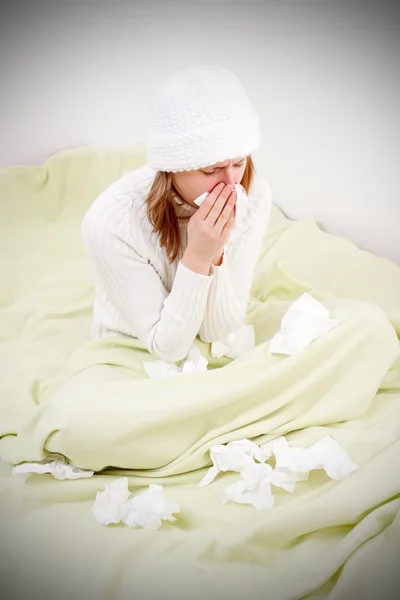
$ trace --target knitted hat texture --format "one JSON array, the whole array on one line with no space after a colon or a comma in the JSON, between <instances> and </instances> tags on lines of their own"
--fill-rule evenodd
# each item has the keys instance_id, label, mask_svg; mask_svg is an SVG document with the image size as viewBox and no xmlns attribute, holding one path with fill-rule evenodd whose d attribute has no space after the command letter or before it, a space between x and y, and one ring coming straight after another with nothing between
<instances>
[{"instance_id":1,"label":"knitted hat texture","mask_svg":"<svg viewBox=\"0 0 400 600\"><path fill-rule=\"evenodd\" d=\"M150 102L151 128L146 140L147 162L154 170L175 172L200 169L225 160L247 156L260 145L259 117L254 111L244 88L237 76L229 70L221 66L194 65L175 72L161 82Z\"/></svg>"}]
</instances>

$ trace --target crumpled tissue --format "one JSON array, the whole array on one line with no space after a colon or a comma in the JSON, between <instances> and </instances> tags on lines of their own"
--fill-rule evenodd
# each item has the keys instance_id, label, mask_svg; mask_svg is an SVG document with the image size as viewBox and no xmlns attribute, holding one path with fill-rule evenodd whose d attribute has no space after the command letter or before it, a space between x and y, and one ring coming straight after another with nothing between
<instances>
[{"instance_id":1,"label":"crumpled tissue","mask_svg":"<svg viewBox=\"0 0 400 600\"><path fill-rule=\"evenodd\" d=\"M211 448L210 453L213 465L200 482L199 486L205 486L212 482L220 471L231 471L240 473L241 479L227 487L222 494L222 503L231 501L242 504L250 504L259 510L272 507L274 503L271 486L279 487L290 493L294 491L297 482L307 480L310 471L316 469L324 469L329 477L333 479L342 479L354 471L358 467L336 441L327 435L309 448L290 447L285 437L278 438L259 447L254 443L246 439L224 445L217 445ZM275 455L275 468L266 462Z\"/></svg>"},{"instance_id":2,"label":"crumpled tissue","mask_svg":"<svg viewBox=\"0 0 400 600\"><path fill-rule=\"evenodd\" d=\"M80 469L63 461L55 461L40 463L24 463L13 467L12 472L13 475L21 476L21 480L25 481L29 478L31 474L52 474L54 478L59 480L70 479L87 478L92 476L95 472Z\"/></svg>"},{"instance_id":3,"label":"crumpled tissue","mask_svg":"<svg viewBox=\"0 0 400 600\"><path fill-rule=\"evenodd\" d=\"M104 525L121 522L133 528L138 527L142 527L146 529L155 530L159 529L163 520L174 522L177 519L171 515L180 512L180 508L178 504L167 501L164 497L164 493L163 486L151 484L147 490L129 499L130 493L128 487L128 477L123 477L109 484L105 484L105 490L101 492L97 492L95 504L92 507L92 511L97 521Z\"/></svg>"},{"instance_id":4,"label":"crumpled tissue","mask_svg":"<svg viewBox=\"0 0 400 600\"><path fill-rule=\"evenodd\" d=\"M232 333L223 341L215 342L211 344L211 353L213 357L218 359L222 356L235 359L244 354L255 347L255 336L254 327L251 325L243 324L238 330Z\"/></svg>"},{"instance_id":5,"label":"crumpled tissue","mask_svg":"<svg viewBox=\"0 0 400 600\"><path fill-rule=\"evenodd\" d=\"M211 448L210 454L213 464L201 481L199 485L202 487L209 485L215 478L219 472L234 471L240 473L245 468L254 464L254 458L260 462L264 462L271 455L271 451L264 451L253 442L247 439L232 441L225 445L216 445Z\"/></svg>"},{"instance_id":6,"label":"crumpled tissue","mask_svg":"<svg viewBox=\"0 0 400 600\"><path fill-rule=\"evenodd\" d=\"M243 504L251 504L259 510L266 508L272 507L274 503L274 499L271 488L272 485L283 488L287 491L293 491L292 485L286 483L286 475L272 468L271 465L264 463L253 463L246 466L241 472L242 479L232 484L226 488L222 494L222 502L225 503L232 501Z\"/></svg>"},{"instance_id":7,"label":"crumpled tissue","mask_svg":"<svg viewBox=\"0 0 400 600\"><path fill-rule=\"evenodd\" d=\"M270 340L268 347L268 353L275 354L296 355L301 353L311 342L325 334L339 324L339 320L330 318L328 310L319 302L306 292L298 300L294 301L282 319L280 331Z\"/></svg>"},{"instance_id":8,"label":"crumpled tissue","mask_svg":"<svg viewBox=\"0 0 400 600\"><path fill-rule=\"evenodd\" d=\"M245 221L246 216L248 211L249 202L248 197L245 190L241 184L236 183L234 187L237 194L236 204L236 208L235 223L234 228L237 229L242 227ZM203 203L210 192L205 192L194 200L195 204L200 207Z\"/></svg>"},{"instance_id":9,"label":"crumpled tissue","mask_svg":"<svg viewBox=\"0 0 400 600\"><path fill-rule=\"evenodd\" d=\"M179 367L175 363L171 363L161 360L143 362L144 369L150 378L155 379L196 372L207 371L208 360L203 356L198 348L194 345L189 352L187 357Z\"/></svg>"},{"instance_id":10,"label":"crumpled tissue","mask_svg":"<svg viewBox=\"0 0 400 600\"><path fill-rule=\"evenodd\" d=\"M326 435L309 448L291 447L283 436L262 445L261 448L267 452L271 452L275 455L276 465L276 469L285 474L289 478L299 477L297 480L306 480L310 471L319 469L323 469L330 478L334 480L338 480L344 478L358 468L348 455L336 441L331 436Z\"/></svg>"}]
</instances>

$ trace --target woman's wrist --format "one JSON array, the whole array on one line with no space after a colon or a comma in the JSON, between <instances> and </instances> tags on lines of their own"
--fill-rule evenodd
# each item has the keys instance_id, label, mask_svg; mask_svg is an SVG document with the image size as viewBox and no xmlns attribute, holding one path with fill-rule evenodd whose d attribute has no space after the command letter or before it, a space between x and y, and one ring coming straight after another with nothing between
<instances>
[{"instance_id":1,"label":"woman's wrist","mask_svg":"<svg viewBox=\"0 0 400 600\"><path fill-rule=\"evenodd\" d=\"M205 261L199 260L196 256L190 255L190 253L185 252L181 260L182 264L187 268L192 271L199 274L208 275L210 274L210 263Z\"/></svg>"}]
</instances>

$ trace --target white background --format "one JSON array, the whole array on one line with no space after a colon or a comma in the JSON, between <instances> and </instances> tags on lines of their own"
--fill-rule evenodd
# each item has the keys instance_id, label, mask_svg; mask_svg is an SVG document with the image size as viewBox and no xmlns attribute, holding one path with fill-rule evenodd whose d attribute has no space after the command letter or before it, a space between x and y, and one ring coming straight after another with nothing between
<instances>
[{"instance_id":1,"label":"white background","mask_svg":"<svg viewBox=\"0 0 400 600\"><path fill-rule=\"evenodd\" d=\"M351 239L361 247L400 263L400 122L399 113L400 13L393 2L322 0L223 2L157 1L27 1L17 1L4 10L0 26L0 166L41 163L57 151L82 145L133 146L144 141L149 123L148 100L159 78L191 63L219 63L237 72L261 118L263 144L254 155L257 167L272 187L275 202L292 219L312 214L325 230Z\"/></svg>"}]
</instances>

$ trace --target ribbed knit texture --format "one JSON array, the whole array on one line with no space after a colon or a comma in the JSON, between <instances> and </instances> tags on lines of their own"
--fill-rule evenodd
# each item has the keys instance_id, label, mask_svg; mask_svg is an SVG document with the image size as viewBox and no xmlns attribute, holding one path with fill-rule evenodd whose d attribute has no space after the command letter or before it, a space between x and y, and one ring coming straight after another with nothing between
<instances>
[{"instance_id":1,"label":"ribbed knit texture","mask_svg":"<svg viewBox=\"0 0 400 600\"><path fill-rule=\"evenodd\" d=\"M95 299L93 317L93 337L133 336L140 339L150 352L169 362L175 362L186 357L197 334L205 342L221 341L241 325L245 317L251 282L263 235L266 229L271 202L270 188L262 177L257 176L248 195L250 207L244 227L233 233L226 248L222 266L214 267L210 276L194 273L183 265L180 260L187 244L187 218L180 219L182 246L177 260L171 265L146 215L146 198L156 173L148 164L120 178L101 194L87 211L82 224L82 238L92 264L95 288ZM190 217L197 209L175 198L176 210L179 217Z\"/></svg>"}]
</instances>

